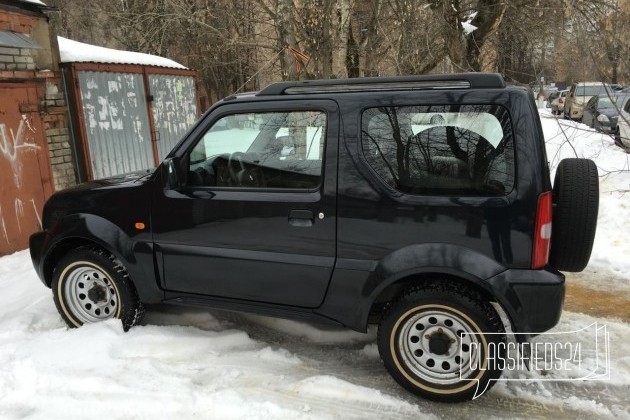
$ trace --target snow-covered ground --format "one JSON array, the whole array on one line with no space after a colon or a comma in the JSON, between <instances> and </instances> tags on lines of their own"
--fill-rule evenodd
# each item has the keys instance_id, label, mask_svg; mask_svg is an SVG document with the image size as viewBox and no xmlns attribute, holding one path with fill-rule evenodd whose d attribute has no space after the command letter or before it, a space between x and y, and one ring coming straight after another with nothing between
<instances>
[{"instance_id":1,"label":"snow-covered ground","mask_svg":"<svg viewBox=\"0 0 630 420\"><path fill-rule=\"evenodd\" d=\"M0 259L0 419L67 419L106 418L110 419L201 418L224 419L293 419L516 418L630 418L630 325L619 321L566 312L554 332L570 331L586 327L595 322L608 327L611 351L611 379L603 381L549 382L541 379L567 379L573 376L558 371L544 377L536 373L505 373L507 379L526 378L530 382L500 382L483 397L467 404L438 404L415 398L397 385L386 372L378 356L374 329L365 334L304 323L249 315L162 306L150 308L144 324L124 333L116 320L69 330L56 312L50 291L38 281L26 250ZM612 173L602 179L599 228L589 273L610 278L607 287L625 294L630 273L630 240L624 236L630 197L616 191L630 188L630 174ZM613 145L610 137L587 131L585 126L556 119L542 110L541 115L548 144L549 160L555 165L560 157L574 156L573 149L563 141L565 132L578 155L594 158L601 170L611 171L628 168L628 155Z\"/></svg>"}]
</instances>

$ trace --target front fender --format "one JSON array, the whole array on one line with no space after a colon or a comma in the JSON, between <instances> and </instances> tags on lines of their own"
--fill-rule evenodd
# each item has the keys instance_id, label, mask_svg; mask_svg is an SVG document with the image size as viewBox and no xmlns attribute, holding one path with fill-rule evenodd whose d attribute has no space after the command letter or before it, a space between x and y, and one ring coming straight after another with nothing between
<instances>
[{"instance_id":1,"label":"front fender","mask_svg":"<svg viewBox=\"0 0 630 420\"><path fill-rule=\"evenodd\" d=\"M36 266L36 271L49 288L52 281L52 271L57 261L69 247L75 244L82 244L91 243L109 252L121 261L128 271L129 275L137 290L141 301L148 303L160 302L163 298L163 292L158 286L153 258L153 246L150 232L137 232L127 231L108 220L102 217L91 214L79 213L65 216L47 231L31 240L31 254L40 254L40 258L33 258ZM33 249L36 242L42 251L38 252Z\"/></svg>"}]
</instances>

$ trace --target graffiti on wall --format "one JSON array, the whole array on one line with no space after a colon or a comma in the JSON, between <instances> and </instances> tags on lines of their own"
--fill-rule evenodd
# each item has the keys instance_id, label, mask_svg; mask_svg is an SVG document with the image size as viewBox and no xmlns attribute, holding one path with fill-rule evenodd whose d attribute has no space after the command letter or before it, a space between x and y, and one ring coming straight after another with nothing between
<instances>
[{"instance_id":1,"label":"graffiti on wall","mask_svg":"<svg viewBox=\"0 0 630 420\"><path fill-rule=\"evenodd\" d=\"M34 129L32 119L25 114L22 114L18 122L16 131L7 127L5 123L0 123L0 155L8 162L12 172L12 184L15 189L24 192L25 188L23 176L23 172L25 161L23 154L25 152L37 152L41 147L35 143L35 136L36 130ZM18 197L14 200L12 209L10 203L8 210L6 201L4 201L4 209L0 204L0 231L2 238L6 244L11 244L11 236L8 229L7 220L11 220L11 211L13 211L18 232L22 233L24 227L22 224L27 216L25 208L25 203L22 199ZM41 219L34 198L28 199L41 229ZM9 197L1 197L6 200ZM35 160L37 163L37 157L35 156Z\"/></svg>"},{"instance_id":2,"label":"graffiti on wall","mask_svg":"<svg viewBox=\"0 0 630 420\"><path fill-rule=\"evenodd\" d=\"M20 157L19 151L37 150L41 148L32 141L32 133L36 133L28 116L23 114L18 124L16 133L10 128L7 134L7 128L5 124L0 123L0 151L4 157L8 160L13 170L13 181L16 187L20 187L22 183L22 173L23 163Z\"/></svg>"},{"instance_id":3,"label":"graffiti on wall","mask_svg":"<svg viewBox=\"0 0 630 420\"><path fill-rule=\"evenodd\" d=\"M22 233L22 222L25 218L26 214L24 207L24 202L20 198L16 198L14 205L14 211L16 223L19 233ZM6 220L5 216L9 216L3 212L3 208L0 204L0 226L2 229L2 236L4 240L7 244L11 244L10 237L7 228ZM32 205L32 210L36 217L39 225L39 228L42 229L42 221L36 206L35 199L31 199L27 201Z\"/></svg>"}]
</instances>

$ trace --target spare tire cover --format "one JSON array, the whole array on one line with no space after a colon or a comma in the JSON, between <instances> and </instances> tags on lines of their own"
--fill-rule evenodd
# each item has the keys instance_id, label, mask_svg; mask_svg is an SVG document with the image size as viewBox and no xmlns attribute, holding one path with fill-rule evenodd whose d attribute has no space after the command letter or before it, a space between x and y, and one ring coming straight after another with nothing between
<instances>
[{"instance_id":1,"label":"spare tire cover","mask_svg":"<svg viewBox=\"0 0 630 420\"><path fill-rule=\"evenodd\" d=\"M581 272L588 263L593 245L597 222L599 199L599 188L597 167L592 160L573 158L561 160L556 172L553 189L554 208L553 212L551 246L549 264L559 270L571 272Z\"/></svg>"}]
</instances>

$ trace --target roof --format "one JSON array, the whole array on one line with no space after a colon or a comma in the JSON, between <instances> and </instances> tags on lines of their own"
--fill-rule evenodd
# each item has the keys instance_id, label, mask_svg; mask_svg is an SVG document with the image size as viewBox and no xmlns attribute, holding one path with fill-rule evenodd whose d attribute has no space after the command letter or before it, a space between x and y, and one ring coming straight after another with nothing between
<instances>
[{"instance_id":1,"label":"roof","mask_svg":"<svg viewBox=\"0 0 630 420\"><path fill-rule=\"evenodd\" d=\"M107 48L79 42L58 36L59 51L60 50L61 63L76 63L85 62L115 64L126 64L152 66L181 69L186 69L188 68L172 60L159 56L142 53Z\"/></svg>"},{"instance_id":2,"label":"roof","mask_svg":"<svg viewBox=\"0 0 630 420\"><path fill-rule=\"evenodd\" d=\"M52 11L59 10L55 7L52 7L40 0L0 0L0 4L5 5L11 6L19 8L23 10L27 10L33 12L37 12Z\"/></svg>"},{"instance_id":3,"label":"roof","mask_svg":"<svg viewBox=\"0 0 630 420\"><path fill-rule=\"evenodd\" d=\"M20 2L25 3L31 3L42 6L46 6L46 4L39 0L19 0Z\"/></svg>"},{"instance_id":4,"label":"roof","mask_svg":"<svg viewBox=\"0 0 630 420\"><path fill-rule=\"evenodd\" d=\"M460 89L471 88L482 89L505 88L506 84L502 76L497 73L489 73L472 72L468 73L435 74L407 76L379 77L372 77L341 79L309 80L277 82L270 85L258 92L256 96L307 93L350 92L394 90L417 90L445 88Z\"/></svg>"}]
</instances>

